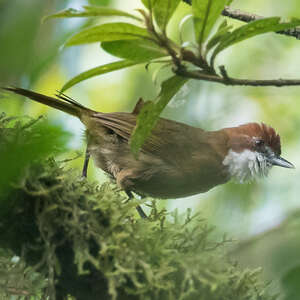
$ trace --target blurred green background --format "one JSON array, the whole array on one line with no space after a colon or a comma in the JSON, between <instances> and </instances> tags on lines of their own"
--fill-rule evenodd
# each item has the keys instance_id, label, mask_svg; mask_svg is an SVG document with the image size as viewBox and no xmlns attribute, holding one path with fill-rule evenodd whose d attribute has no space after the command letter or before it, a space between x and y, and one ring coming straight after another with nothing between
<instances>
[{"instance_id":1,"label":"blurred green background","mask_svg":"<svg viewBox=\"0 0 300 300\"><path fill-rule=\"evenodd\" d=\"M280 287L289 290L289 277L300 283L299 269L300 259L299 185L300 145L299 137L300 123L300 106L298 98L300 87L227 87L212 83L196 81L189 81L170 104L164 112L164 116L209 130L236 125L252 121L263 122L272 126L280 133L282 144L282 156L290 161L297 167L293 170L273 167L269 177L254 183L241 185L230 183L216 188L204 194L177 200L161 201L160 205L170 210L176 208L182 211L190 207L198 211L216 227L215 234L221 237L224 233L237 240L231 251L233 259L238 259L242 265L251 267L262 266L264 277L273 281L272 286L277 291ZM62 19L52 20L42 23L41 17L69 7L78 8L86 4L107 5L129 11L141 6L140 1L78 0L0 0L0 84L20 86L51 95L61 88L66 81L81 72L116 59L101 50L98 43L84 46L66 48L62 47L66 39L81 28L89 25L93 22L106 22L111 20L106 18L94 20L80 19ZM274 34L266 34L238 44L225 51L218 59L218 64L226 64L229 75L240 78L262 79L281 78L300 78L300 60L298 56L300 49L300 40ZM81 83L69 90L67 94L73 97L83 104L99 111L131 111L139 97L152 100L160 89L153 79L154 67L150 66L148 71L143 65L97 77ZM72 158L77 150L84 151L83 125L74 118L41 105L7 94L2 93L0 103L0 112L4 111L7 115L27 115L34 117L45 114L51 123L61 126L64 130L72 133L72 137L68 145L69 149L59 158ZM300 2L296 0L281 1L277 0L257 0L247 1L235 0L232 7L265 16L300 17ZM171 24L172 35L178 39L177 24L180 16L189 12L189 6L182 3L179 10ZM101 170L96 170L92 163L89 172L89 177L102 181L107 179ZM70 166L80 169L84 161L82 157L74 161L70 162ZM292 293L287 292L287 299L300 299ZM230 20L235 26L242 23Z\"/></svg>"}]
</instances>

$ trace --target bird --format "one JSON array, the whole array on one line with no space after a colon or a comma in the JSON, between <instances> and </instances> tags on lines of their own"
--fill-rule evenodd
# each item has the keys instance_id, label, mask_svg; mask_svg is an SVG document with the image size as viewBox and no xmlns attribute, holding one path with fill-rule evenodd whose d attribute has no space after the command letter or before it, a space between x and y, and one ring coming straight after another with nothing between
<instances>
[{"instance_id":1,"label":"bird","mask_svg":"<svg viewBox=\"0 0 300 300\"><path fill-rule=\"evenodd\" d=\"M248 123L234 127L223 128L215 131L208 131L182 123L160 117L137 157L131 151L129 142L136 125L137 116L145 103L141 98L131 113L122 112L104 113L87 108L65 94L59 93L54 98L26 89L14 87L4 87L5 90L21 95L79 118L86 128L87 149L83 173L86 177L88 159L92 157L96 165L114 178L118 186L131 196L133 192L139 195L163 199L172 199L181 198L205 192L232 179L240 183L251 181L268 175L270 169L274 166L278 166L286 168L295 168L293 164L281 157L281 146L280 137L272 127L262 123Z\"/></svg>"}]
</instances>

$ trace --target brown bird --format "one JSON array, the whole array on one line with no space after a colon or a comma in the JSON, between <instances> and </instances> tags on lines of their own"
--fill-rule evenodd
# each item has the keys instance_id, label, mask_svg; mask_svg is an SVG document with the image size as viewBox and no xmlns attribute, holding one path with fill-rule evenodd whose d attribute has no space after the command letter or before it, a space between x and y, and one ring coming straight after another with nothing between
<instances>
[{"instance_id":1,"label":"brown bird","mask_svg":"<svg viewBox=\"0 0 300 300\"><path fill-rule=\"evenodd\" d=\"M233 179L241 183L256 178L266 176L273 165L289 168L295 168L291 163L280 157L281 151L280 137L273 128L264 124L250 123L236 127L226 128L215 131L207 131L181 123L161 118L142 148L138 160L131 152L128 142L136 124L137 115L143 104L143 100L139 101L132 113L117 112L111 113L103 113L94 111L83 106L74 100L62 94L58 94L56 99L32 91L19 88L4 88L7 90L24 96L72 115L78 117L85 126L87 139L87 157L83 173L86 175L87 165L89 154L93 158L97 166L114 177L118 185L128 193L134 192L138 194L161 198L178 198L205 192L218 185Z\"/></svg>"}]
</instances>

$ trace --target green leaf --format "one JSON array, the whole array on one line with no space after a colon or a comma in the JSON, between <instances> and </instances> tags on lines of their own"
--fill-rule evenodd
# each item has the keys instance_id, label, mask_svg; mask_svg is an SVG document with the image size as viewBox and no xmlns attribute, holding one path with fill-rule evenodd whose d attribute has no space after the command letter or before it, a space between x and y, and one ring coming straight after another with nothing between
<instances>
[{"instance_id":1,"label":"green leaf","mask_svg":"<svg viewBox=\"0 0 300 300\"><path fill-rule=\"evenodd\" d=\"M165 51L160 48L154 43L152 41L139 39L140 40L130 40L106 42L101 42L101 47L107 52L114 56L130 60L145 59L150 60L156 58L169 55Z\"/></svg>"},{"instance_id":2,"label":"green leaf","mask_svg":"<svg viewBox=\"0 0 300 300\"><path fill-rule=\"evenodd\" d=\"M159 27L164 31L169 21L176 9L180 2L180 0L141 0L144 6L153 12L155 19Z\"/></svg>"},{"instance_id":3,"label":"green leaf","mask_svg":"<svg viewBox=\"0 0 300 300\"><path fill-rule=\"evenodd\" d=\"M169 21L180 2L180 0L156 0L153 9L155 19L159 27L160 27L164 32Z\"/></svg>"},{"instance_id":4,"label":"green leaf","mask_svg":"<svg viewBox=\"0 0 300 300\"><path fill-rule=\"evenodd\" d=\"M133 15L123 11L116 9L106 7L94 6L85 6L84 5L83 10L78 10L70 8L70 9L63 10L54 14L49 15L44 18L43 21L46 21L50 19L57 18L65 18L84 17L89 17L110 16L115 16L128 17L136 20L141 21L141 19Z\"/></svg>"},{"instance_id":5,"label":"green leaf","mask_svg":"<svg viewBox=\"0 0 300 300\"><path fill-rule=\"evenodd\" d=\"M149 9L154 7L155 4L157 0L141 0L142 4L147 8Z\"/></svg>"},{"instance_id":6,"label":"green leaf","mask_svg":"<svg viewBox=\"0 0 300 300\"><path fill-rule=\"evenodd\" d=\"M232 45L242 41L264 33L270 32L274 32L288 29L293 28L300 25L300 20L295 19L290 22L283 22L280 17L269 17L271 18L266 18L258 20L242 26L236 29L228 35L227 35L221 40L219 44L216 48L211 58L211 65L213 65L216 55L225 49Z\"/></svg>"},{"instance_id":7,"label":"green leaf","mask_svg":"<svg viewBox=\"0 0 300 300\"><path fill-rule=\"evenodd\" d=\"M173 97L181 88L188 80L188 79L181 77L175 75L162 83L161 90L155 102L147 102L142 109L137 118L137 124L135 129L131 136L130 143L131 149L134 154L137 155L145 141L150 134L155 125L158 120L161 113L166 106Z\"/></svg>"},{"instance_id":8,"label":"green leaf","mask_svg":"<svg viewBox=\"0 0 300 300\"><path fill-rule=\"evenodd\" d=\"M147 8L149 9L149 1L147 0L141 0L142 4Z\"/></svg>"},{"instance_id":9,"label":"green leaf","mask_svg":"<svg viewBox=\"0 0 300 300\"><path fill-rule=\"evenodd\" d=\"M221 13L224 8L230 1L226 0L192 0L192 7L194 18L194 26L196 39L200 46L206 39L210 33L216 21L221 14Z\"/></svg>"},{"instance_id":10,"label":"green leaf","mask_svg":"<svg viewBox=\"0 0 300 300\"><path fill-rule=\"evenodd\" d=\"M86 29L76 34L69 39L66 44L67 46L83 44L89 43L106 41L125 40L144 38L145 39L151 39L146 29L134 25L129 23L124 23L120 22L118 23L109 23L96 26Z\"/></svg>"},{"instance_id":11,"label":"green leaf","mask_svg":"<svg viewBox=\"0 0 300 300\"><path fill-rule=\"evenodd\" d=\"M91 69L87 71L81 73L70 80L62 87L61 92L63 92L78 83L92 77L111 72L125 68L148 61L148 59L144 59L146 60L139 60L133 61L127 60L119 61L99 66Z\"/></svg>"},{"instance_id":12,"label":"green leaf","mask_svg":"<svg viewBox=\"0 0 300 300\"><path fill-rule=\"evenodd\" d=\"M227 22L225 19L224 21L219 27L217 31L209 40L206 45L206 53L207 53L215 46L219 43L221 39L225 39L228 34L230 34L230 31L232 27L231 25L229 26L228 27Z\"/></svg>"}]
</instances>

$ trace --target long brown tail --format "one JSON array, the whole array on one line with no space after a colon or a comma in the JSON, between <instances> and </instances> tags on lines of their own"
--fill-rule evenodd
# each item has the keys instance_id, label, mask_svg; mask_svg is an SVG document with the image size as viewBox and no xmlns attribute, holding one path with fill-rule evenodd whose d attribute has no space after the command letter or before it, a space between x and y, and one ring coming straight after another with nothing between
<instances>
[{"instance_id":1,"label":"long brown tail","mask_svg":"<svg viewBox=\"0 0 300 300\"><path fill-rule=\"evenodd\" d=\"M31 99L38 102L54 108L77 117L81 118L83 111L89 111L89 109L78 103L74 100L67 96L63 94L57 94L56 96L57 98L50 97L45 95L28 90L27 89L10 87L3 87L2 89L10 91L20 95L22 95Z\"/></svg>"}]
</instances>

